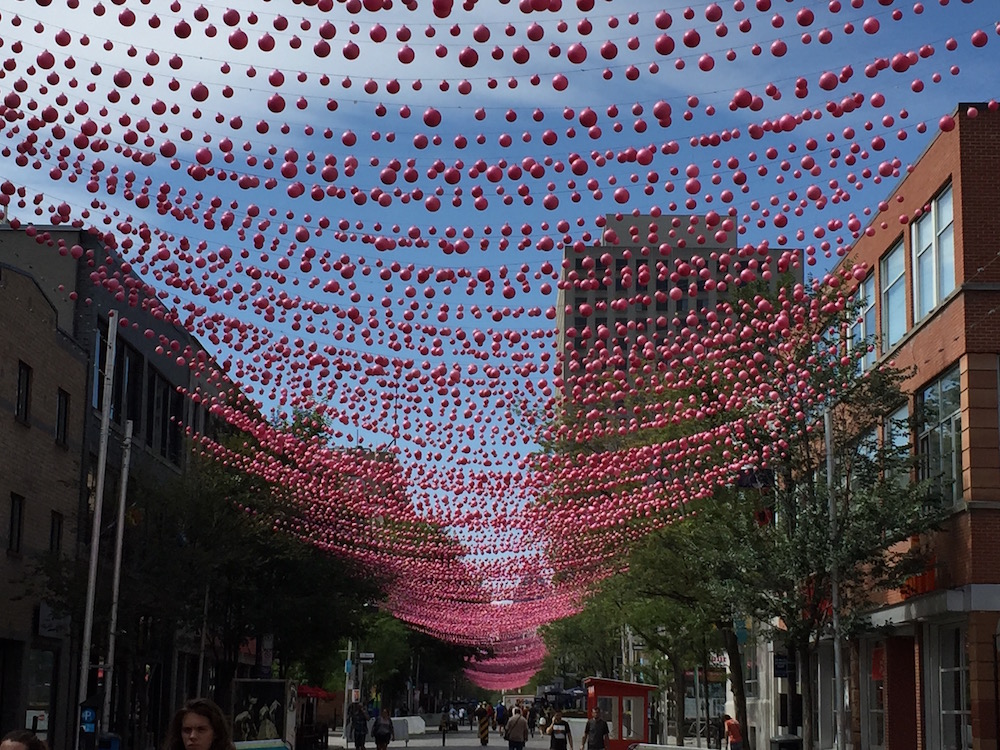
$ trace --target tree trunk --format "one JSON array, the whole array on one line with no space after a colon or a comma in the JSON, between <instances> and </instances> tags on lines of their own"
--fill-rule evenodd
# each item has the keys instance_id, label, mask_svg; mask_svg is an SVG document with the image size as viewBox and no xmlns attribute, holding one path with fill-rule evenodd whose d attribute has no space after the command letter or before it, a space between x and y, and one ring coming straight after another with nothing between
<instances>
[{"instance_id":1,"label":"tree trunk","mask_svg":"<svg viewBox=\"0 0 1000 750\"><path fill-rule=\"evenodd\" d=\"M803 750L813 750L815 746L815 739L813 735L813 724L812 720L814 700L814 686L812 678L812 651L807 640L797 643L796 654L796 665L801 684L802 708L801 715Z\"/></svg>"},{"instance_id":2,"label":"tree trunk","mask_svg":"<svg viewBox=\"0 0 1000 750\"><path fill-rule=\"evenodd\" d=\"M731 622L719 628L722 634L727 655L729 660L731 683L737 720L740 724L743 737L748 737L748 723L745 685L744 658L735 632Z\"/></svg>"},{"instance_id":3,"label":"tree trunk","mask_svg":"<svg viewBox=\"0 0 1000 750\"><path fill-rule=\"evenodd\" d=\"M684 675L684 668L680 664L678 660L671 660L674 675L674 711L676 726L676 744L683 746L686 735L685 726L686 721L685 712L685 707L686 689Z\"/></svg>"}]
</instances>

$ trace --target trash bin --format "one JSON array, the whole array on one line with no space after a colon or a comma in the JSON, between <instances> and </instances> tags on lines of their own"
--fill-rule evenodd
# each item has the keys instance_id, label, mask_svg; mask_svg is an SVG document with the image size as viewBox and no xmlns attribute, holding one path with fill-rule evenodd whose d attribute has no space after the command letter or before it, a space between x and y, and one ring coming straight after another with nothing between
<instances>
[{"instance_id":1,"label":"trash bin","mask_svg":"<svg viewBox=\"0 0 1000 750\"><path fill-rule=\"evenodd\" d=\"M772 737L770 741L770 750L801 750L802 746L802 738L791 735L783 735Z\"/></svg>"}]
</instances>

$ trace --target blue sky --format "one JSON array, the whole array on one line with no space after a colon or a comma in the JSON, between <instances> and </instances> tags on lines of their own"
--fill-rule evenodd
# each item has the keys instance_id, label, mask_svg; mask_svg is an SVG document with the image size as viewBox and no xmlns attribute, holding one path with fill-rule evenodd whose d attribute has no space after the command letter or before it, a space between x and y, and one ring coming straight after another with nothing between
<instances>
[{"instance_id":1,"label":"blue sky","mask_svg":"<svg viewBox=\"0 0 1000 750\"><path fill-rule=\"evenodd\" d=\"M333 424L331 442L387 443L410 407L412 428L394 443L416 486L420 513L456 524L456 535L491 555L511 553L507 540L489 552L491 529L467 515L527 503L535 494L523 460L536 446L527 414L541 414L555 356L553 309L564 240L590 242L600 236L599 217L617 211L704 213L734 209L741 242L814 246L817 275L837 259L822 247L849 244L852 216L863 226L898 178L891 173L914 161L959 101L987 101L998 94L998 6L991 0L937 2L729 0L714 4L600 2L587 12L568 2L528 13L509 1L456 4L446 18L434 16L431 3L382 2L375 12L358 4L156 1L104 4L57 0L48 4L23 4L0 13L7 118L4 144L15 150L27 135L27 119L51 106L56 118L36 131L49 150L19 166L8 157L4 178L44 197L42 207L67 202L72 215L147 223L163 232L164 260L145 254L145 279L162 288L155 271L213 286L222 278L247 290L246 304L206 303L204 296L171 287L167 302L207 308L192 320L195 330L214 316L218 325L256 327L264 351L291 342L277 388L301 392L303 380L289 375L295 363L349 425ZM310 357L313 344L330 366L395 358L404 384L383 376L326 378ZM179 219L129 200L122 189L131 170L137 194L145 181L182 210ZM94 138L73 145L86 118L107 129L107 151L93 152ZM266 365L220 344L216 355L258 375ZM134 135L157 159L146 166L119 152ZM195 263L227 246L235 261L213 273ZM283 293L297 301L284 320L267 321L266 311ZM198 180L199 159L210 169L234 169L250 190L215 174ZM760 107L730 107L742 89L759 98ZM239 29L247 34L247 48L237 50L226 40ZM88 193L87 176L99 160L101 181ZM267 386L255 394L268 407L276 401ZM571 61L573 44L586 48L586 61ZM14 207L9 214L36 221L31 210ZM111 194L106 178L117 167L119 185ZM228 232L219 226L227 208L235 219ZM264 52L257 41L267 32L275 46ZM203 220L215 197L214 228ZM412 63L399 60L404 44L414 53ZM378 205L376 189L391 194L387 205ZM79 153L83 174L69 180ZM335 191L312 198L313 186ZM65 144L67 167L57 165ZM315 251L310 271L300 266ZM438 190L440 206L427 205Z\"/></svg>"}]
</instances>

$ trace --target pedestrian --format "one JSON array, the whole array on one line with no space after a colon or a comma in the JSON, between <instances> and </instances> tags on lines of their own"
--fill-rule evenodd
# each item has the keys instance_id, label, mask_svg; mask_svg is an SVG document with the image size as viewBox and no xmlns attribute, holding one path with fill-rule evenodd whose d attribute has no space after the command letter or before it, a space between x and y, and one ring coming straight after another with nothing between
<instances>
[{"instance_id":1,"label":"pedestrian","mask_svg":"<svg viewBox=\"0 0 1000 750\"><path fill-rule=\"evenodd\" d=\"M530 736L534 738L538 720L538 712L534 704L527 710L527 720Z\"/></svg>"},{"instance_id":2,"label":"pedestrian","mask_svg":"<svg viewBox=\"0 0 1000 750\"><path fill-rule=\"evenodd\" d=\"M0 750L47 750L47 746L45 742L32 732L26 729L14 730L5 735L0 743Z\"/></svg>"},{"instance_id":3,"label":"pedestrian","mask_svg":"<svg viewBox=\"0 0 1000 750\"><path fill-rule=\"evenodd\" d=\"M561 710L557 710L548 724L545 731L550 737L550 750L572 750L573 745L571 732L569 724L563 719Z\"/></svg>"},{"instance_id":4,"label":"pedestrian","mask_svg":"<svg viewBox=\"0 0 1000 750\"><path fill-rule=\"evenodd\" d=\"M444 747L446 743L446 736L449 726L449 715L447 711L442 711L439 725L439 729L441 733L442 747Z\"/></svg>"},{"instance_id":5,"label":"pedestrian","mask_svg":"<svg viewBox=\"0 0 1000 750\"><path fill-rule=\"evenodd\" d=\"M368 733L368 722L369 716L367 712L359 702L355 701L351 705L348 710L348 729L353 737L355 750L364 750L366 738Z\"/></svg>"},{"instance_id":6,"label":"pedestrian","mask_svg":"<svg viewBox=\"0 0 1000 750\"><path fill-rule=\"evenodd\" d=\"M198 698L187 701L174 715L169 725L162 750L235 750L228 725L220 707L208 699Z\"/></svg>"},{"instance_id":7,"label":"pedestrian","mask_svg":"<svg viewBox=\"0 0 1000 750\"><path fill-rule=\"evenodd\" d=\"M509 718L507 708L502 701L497 704L495 713L497 725L502 735L504 733L506 724Z\"/></svg>"},{"instance_id":8,"label":"pedestrian","mask_svg":"<svg viewBox=\"0 0 1000 750\"><path fill-rule=\"evenodd\" d=\"M478 722L478 735L481 745L486 746L489 740L490 722L490 713L488 704L484 701L480 703L475 712L475 716Z\"/></svg>"},{"instance_id":9,"label":"pedestrian","mask_svg":"<svg viewBox=\"0 0 1000 750\"><path fill-rule=\"evenodd\" d=\"M503 736L508 742L508 750L523 750L528 739L529 731L526 718L522 714L520 708L514 707L512 715L506 723Z\"/></svg>"},{"instance_id":10,"label":"pedestrian","mask_svg":"<svg viewBox=\"0 0 1000 750\"><path fill-rule=\"evenodd\" d=\"M495 710L492 704L486 703L487 710L490 723L493 730L496 730L497 726Z\"/></svg>"},{"instance_id":11,"label":"pedestrian","mask_svg":"<svg viewBox=\"0 0 1000 750\"><path fill-rule=\"evenodd\" d=\"M742 731L740 723L727 714L723 714L724 730L724 734L729 746L729 750L742 750L743 746Z\"/></svg>"},{"instance_id":12,"label":"pedestrian","mask_svg":"<svg viewBox=\"0 0 1000 750\"><path fill-rule=\"evenodd\" d=\"M608 724L601 716L601 711L598 706L594 706L591 712L591 717L587 722L581 744L581 750L608 750L608 740L610 736L610 729Z\"/></svg>"},{"instance_id":13,"label":"pedestrian","mask_svg":"<svg viewBox=\"0 0 1000 750\"><path fill-rule=\"evenodd\" d=\"M377 750L386 750L390 742L394 740L394 730L393 723L387 708L383 708L380 714L373 723L371 733L375 741Z\"/></svg>"}]
</instances>

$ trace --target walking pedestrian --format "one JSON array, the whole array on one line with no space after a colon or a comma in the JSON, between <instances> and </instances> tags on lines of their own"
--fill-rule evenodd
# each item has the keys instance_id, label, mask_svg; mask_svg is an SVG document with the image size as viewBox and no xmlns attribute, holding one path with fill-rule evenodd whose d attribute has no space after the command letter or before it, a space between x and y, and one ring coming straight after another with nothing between
<instances>
[{"instance_id":1,"label":"walking pedestrian","mask_svg":"<svg viewBox=\"0 0 1000 750\"><path fill-rule=\"evenodd\" d=\"M496 723L502 735L505 731L505 727L509 717L508 718L507 708L502 701L497 704L495 712Z\"/></svg>"},{"instance_id":2,"label":"walking pedestrian","mask_svg":"<svg viewBox=\"0 0 1000 750\"><path fill-rule=\"evenodd\" d=\"M218 705L208 699L198 698L189 701L175 713L168 728L163 750L234 750L227 721Z\"/></svg>"},{"instance_id":3,"label":"walking pedestrian","mask_svg":"<svg viewBox=\"0 0 1000 750\"><path fill-rule=\"evenodd\" d=\"M45 742L32 732L26 729L14 730L5 735L0 743L0 750L47 750L47 746Z\"/></svg>"},{"instance_id":4,"label":"walking pedestrian","mask_svg":"<svg viewBox=\"0 0 1000 750\"><path fill-rule=\"evenodd\" d=\"M441 733L442 747L446 746L446 737L449 726L449 713L446 711L442 711L441 718L439 724L439 729Z\"/></svg>"},{"instance_id":5,"label":"walking pedestrian","mask_svg":"<svg viewBox=\"0 0 1000 750\"><path fill-rule=\"evenodd\" d=\"M348 710L348 731L352 733L355 750L365 750L365 743L368 732L368 722L369 716L367 712L359 702L355 701L351 705Z\"/></svg>"},{"instance_id":6,"label":"walking pedestrian","mask_svg":"<svg viewBox=\"0 0 1000 750\"><path fill-rule=\"evenodd\" d=\"M530 736L534 738L538 720L538 712L534 704L527 710L527 720Z\"/></svg>"},{"instance_id":7,"label":"walking pedestrian","mask_svg":"<svg viewBox=\"0 0 1000 750\"><path fill-rule=\"evenodd\" d=\"M606 721L601 717L600 707L594 706L591 713L591 717L587 722L581 744L581 750L608 750L608 740L610 736L610 728Z\"/></svg>"},{"instance_id":8,"label":"walking pedestrian","mask_svg":"<svg viewBox=\"0 0 1000 750\"><path fill-rule=\"evenodd\" d=\"M489 740L490 722L490 713L488 704L485 701L480 703L475 712L475 716L478 722L478 735L481 745L486 746Z\"/></svg>"},{"instance_id":9,"label":"walking pedestrian","mask_svg":"<svg viewBox=\"0 0 1000 750\"><path fill-rule=\"evenodd\" d=\"M515 706L511 717L506 723L504 734L504 738L508 741L508 750L523 750L528 739L529 731L526 718L521 713L521 709Z\"/></svg>"},{"instance_id":10,"label":"walking pedestrian","mask_svg":"<svg viewBox=\"0 0 1000 750\"><path fill-rule=\"evenodd\" d=\"M371 733L375 741L377 750L386 750L389 744L394 738L394 730L393 723L387 708L383 708L380 714L373 723Z\"/></svg>"},{"instance_id":11,"label":"walking pedestrian","mask_svg":"<svg viewBox=\"0 0 1000 750\"><path fill-rule=\"evenodd\" d=\"M742 750L743 746L742 731L740 723L727 714L723 714L724 728L724 733L728 743L729 750Z\"/></svg>"},{"instance_id":12,"label":"walking pedestrian","mask_svg":"<svg viewBox=\"0 0 1000 750\"><path fill-rule=\"evenodd\" d=\"M563 719L561 711L557 710L548 724L545 731L550 737L550 750L572 750L573 745L571 732L569 724Z\"/></svg>"}]
</instances>

